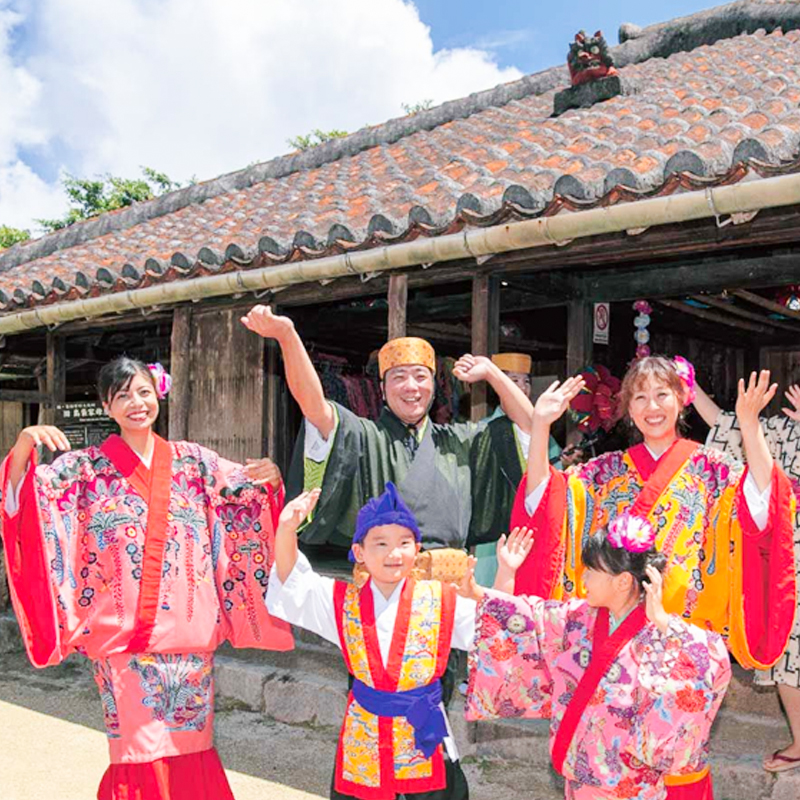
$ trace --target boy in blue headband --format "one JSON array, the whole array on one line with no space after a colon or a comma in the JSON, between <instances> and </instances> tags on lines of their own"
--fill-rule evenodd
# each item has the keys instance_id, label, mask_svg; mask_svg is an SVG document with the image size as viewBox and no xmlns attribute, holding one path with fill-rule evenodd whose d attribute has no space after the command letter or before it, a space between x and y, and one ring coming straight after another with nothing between
<instances>
[{"instance_id":1,"label":"boy in blue headband","mask_svg":"<svg viewBox=\"0 0 800 800\"><path fill-rule=\"evenodd\" d=\"M296 530L314 508L320 491L305 492L286 505L281 514L275 540L275 556L266 601L271 615L313 632L339 646L353 681L339 741L331 797L335 800L352 797L362 800L393 800L399 795L430 800L468 800L468 789L441 700L441 680L451 648L468 650L474 637L475 602L457 595L454 587L435 581L417 581L411 577L422 536L416 520L391 481L382 495L367 502L358 515L349 558L365 566L371 578L361 588L316 574L298 548Z\"/></svg>"}]
</instances>

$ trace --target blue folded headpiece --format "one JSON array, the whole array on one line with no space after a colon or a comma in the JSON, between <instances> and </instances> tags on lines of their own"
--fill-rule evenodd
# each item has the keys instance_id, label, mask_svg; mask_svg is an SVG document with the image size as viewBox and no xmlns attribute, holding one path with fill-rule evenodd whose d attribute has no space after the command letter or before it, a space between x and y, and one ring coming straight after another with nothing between
<instances>
[{"instance_id":1,"label":"blue folded headpiece","mask_svg":"<svg viewBox=\"0 0 800 800\"><path fill-rule=\"evenodd\" d=\"M395 485L391 482L387 482L385 491L378 497L370 499L360 510L357 517L356 526L352 541L353 544L359 544L363 541L369 530L375 527L392 524L400 525L412 531L417 542L421 542L421 532L413 514L401 497ZM348 556L351 562L355 562L355 557L351 548Z\"/></svg>"}]
</instances>

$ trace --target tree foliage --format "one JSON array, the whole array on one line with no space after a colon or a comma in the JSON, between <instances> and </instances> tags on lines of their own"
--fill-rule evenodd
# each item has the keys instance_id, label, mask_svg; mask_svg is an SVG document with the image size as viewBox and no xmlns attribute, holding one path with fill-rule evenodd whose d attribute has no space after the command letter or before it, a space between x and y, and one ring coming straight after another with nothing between
<instances>
[{"instance_id":1,"label":"tree foliage","mask_svg":"<svg viewBox=\"0 0 800 800\"><path fill-rule=\"evenodd\" d=\"M300 135L287 139L287 144L292 148L296 150L305 150L336 138L341 138L348 135L347 131L334 129L329 131L323 131L315 128L312 132L306 135Z\"/></svg>"},{"instance_id":2,"label":"tree foliage","mask_svg":"<svg viewBox=\"0 0 800 800\"><path fill-rule=\"evenodd\" d=\"M179 183L173 181L165 174L148 167L142 167L142 177L130 179L107 175L97 179L78 178L68 174L61 183L69 199L70 207L63 217L56 219L37 219L36 221L47 233L62 229L76 222L143 201L149 200L180 187Z\"/></svg>"},{"instance_id":3,"label":"tree foliage","mask_svg":"<svg viewBox=\"0 0 800 800\"><path fill-rule=\"evenodd\" d=\"M10 247L17 243L26 241L30 239L30 231L19 229L4 225L0 225L0 250Z\"/></svg>"}]
</instances>

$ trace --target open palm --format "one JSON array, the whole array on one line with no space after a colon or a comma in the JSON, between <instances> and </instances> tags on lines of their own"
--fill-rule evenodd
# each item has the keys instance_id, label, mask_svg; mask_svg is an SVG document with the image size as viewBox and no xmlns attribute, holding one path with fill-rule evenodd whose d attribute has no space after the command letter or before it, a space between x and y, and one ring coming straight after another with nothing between
<instances>
[{"instance_id":1,"label":"open palm","mask_svg":"<svg viewBox=\"0 0 800 800\"><path fill-rule=\"evenodd\" d=\"M566 410L573 398L583 389L585 382L580 375L566 379L563 383L555 382L548 387L537 399L534 410L534 416L543 422L551 424L560 418Z\"/></svg>"}]
</instances>

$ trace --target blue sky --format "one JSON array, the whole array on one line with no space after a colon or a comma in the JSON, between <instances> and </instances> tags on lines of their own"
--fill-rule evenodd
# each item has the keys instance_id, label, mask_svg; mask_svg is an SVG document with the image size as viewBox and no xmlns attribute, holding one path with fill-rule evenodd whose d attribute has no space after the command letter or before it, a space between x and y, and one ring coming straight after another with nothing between
<instances>
[{"instance_id":1,"label":"blue sky","mask_svg":"<svg viewBox=\"0 0 800 800\"><path fill-rule=\"evenodd\" d=\"M103 0L0 0L0 223L37 231L36 219L62 216L68 206L60 181L66 173L87 178L110 174L134 178L145 164L179 181L209 179L288 152L287 140L315 129L352 131L405 114L403 106L430 100L437 105L564 62L569 45L578 29L603 29L610 44L616 44L619 24L628 21L644 26L711 7L717 3L696 0L551 3L544 13L531 0L334 0Z\"/></svg>"},{"instance_id":2,"label":"blue sky","mask_svg":"<svg viewBox=\"0 0 800 800\"><path fill-rule=\"evenodd\" d=\"M539 3L522 0L414 0L422 19L430 28L435 48L475 46L492 51L500 66L514 66L527 74L564 62L570 40L579 29L592 33L600 28L611 45L617 44L617 33L621 22L632 22L642 27L717 6L723 3L700 0L646 0L607 0L560 2L549 3L546 12L536 10Z\"/></svg>"}]
</instances>

